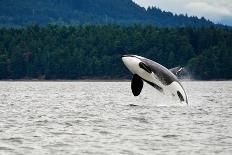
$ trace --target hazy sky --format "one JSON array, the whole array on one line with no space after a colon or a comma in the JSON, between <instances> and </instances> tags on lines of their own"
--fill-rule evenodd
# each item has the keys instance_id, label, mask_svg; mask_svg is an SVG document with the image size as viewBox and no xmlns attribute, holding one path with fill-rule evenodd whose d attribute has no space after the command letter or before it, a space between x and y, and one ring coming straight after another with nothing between
<instances>
[{"instance_id":1,"label":"hazy sky","mask_svg":"<svg viewBox=\"0 0 232 155\"><path fill-rule=\"evenodd\" d=\"M232 0L132 0L142 6L146 7L151 6L156 6L163 10L167 10L176 13L180 14L180 13L184 14L186 13L189 15L194 15L200 17L204 16L205 17L215 22L218 22L222 20L222 18L230 18L232 21Z\"/></svg>"}]
</instances>

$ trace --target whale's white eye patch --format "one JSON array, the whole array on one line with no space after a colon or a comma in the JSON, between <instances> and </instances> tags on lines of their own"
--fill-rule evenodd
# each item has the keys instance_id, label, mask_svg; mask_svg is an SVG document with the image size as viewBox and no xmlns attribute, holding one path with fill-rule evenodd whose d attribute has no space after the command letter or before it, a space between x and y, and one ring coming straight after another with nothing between
<instances>
[{"instance_id":1,"label":"whale's white eye patch","mask_svg":"<svg viewBox=\"0 0 232 155\"><path fill-rule=\"evenodd\" d=\"M151 73L152 73L152 72L151 68L142 62L140 62L139 65L139 67L146 71L146 72Z\"/></svg>"},{"instance_id":2,"label":"whale's white eye patch","mask_svg":"<svg viewBox=\"0 0 232 155\"><path fill-rule=\"evenodd\" d=\"M180 101L184 101L184 98L182 94L178 91L177 90L177 94L180 99Z\"/></svg>"}]
</instances>

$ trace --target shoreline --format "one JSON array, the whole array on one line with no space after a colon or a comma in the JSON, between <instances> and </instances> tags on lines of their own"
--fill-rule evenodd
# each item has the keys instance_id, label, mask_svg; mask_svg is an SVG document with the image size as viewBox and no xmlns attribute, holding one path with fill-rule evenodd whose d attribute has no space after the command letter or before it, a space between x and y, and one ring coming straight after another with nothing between
<instances>
[{"instance_id":1,"label":"shoreline","mask_svg":"<svg viewBox=\"0 0 232 155\"><path fill-rule=\"evenodd\" d=\"M40 80L42 79L4 79L0 80L0 82L127 82L132 80L128 79L75 79L71 80L67 79L48 79L42 80L44 79Z\"/></svg>"},{"instance_id":2,"label":"shoreline","mask_svg":"<svg viewBox=\"0 0 232 155\"><path fill-rule=\"evenodd\" d=\"M0 80L0 82L131 82L131 79L75 79L71 80L67 79L4 79ZM232 79L228 80L222 79L204 80L187 79L178 79L182 82L214 82L212 81L216 82L220 82L223 81L227 82L228 81L232 81Z\"/></svg>"}]
</instances>

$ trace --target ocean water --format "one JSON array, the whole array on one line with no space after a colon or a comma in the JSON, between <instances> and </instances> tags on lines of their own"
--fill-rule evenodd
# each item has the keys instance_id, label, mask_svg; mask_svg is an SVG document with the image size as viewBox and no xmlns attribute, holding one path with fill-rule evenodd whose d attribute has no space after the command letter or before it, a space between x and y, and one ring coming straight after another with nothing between
<instances>
[{"instance_id":1,"label":"ocean water","mask_svg":"<svg viewBox=\"0 0 232 155\"><path fill-rule=\"evenodd\" d=\"M167 154L174 155L174 154L183 155L189 154L198 155L215 154L228 155L232 155L232 81L224 82L183 82L183 85L186 90L189 100L188 106L173 102L172 100L161 95L148 85L145 85L144 89L139 97L134 97L131 92L130 87L130 82L79 82L0 82L0 155L29 154L52 154L67 154L106 155L110 154L135 155L152 155L157 154L163 155Z\"/></svg>"}]
</instances>

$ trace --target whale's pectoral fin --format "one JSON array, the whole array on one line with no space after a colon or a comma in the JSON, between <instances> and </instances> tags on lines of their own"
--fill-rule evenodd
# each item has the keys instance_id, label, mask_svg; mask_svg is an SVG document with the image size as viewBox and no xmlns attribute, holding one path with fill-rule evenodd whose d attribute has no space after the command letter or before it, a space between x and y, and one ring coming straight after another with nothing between
<instances>
[{"instance_id":1,"label":"whale's pectoral fin","mask_svg":"<svg viewBox=\"0 0 232 155\"><path fill-rule=\"evenodd\" d=\"M143 87L143 82L141 78L136 74L134 74L133 77L131 84L131 86L132 92L134 96L138 96L140 94Z\"/></svg>"},{"instance_id":2,"label":"whale's pectoral fin","mask_svg":"<svg viewBox=\"0 0 232 155\"><path fill-rule=\"evenodd\" d=\"M183 68L179 66L171 69L169 69L174 75L178 75L183 69Z\"/></svg>"}]
</instances>

